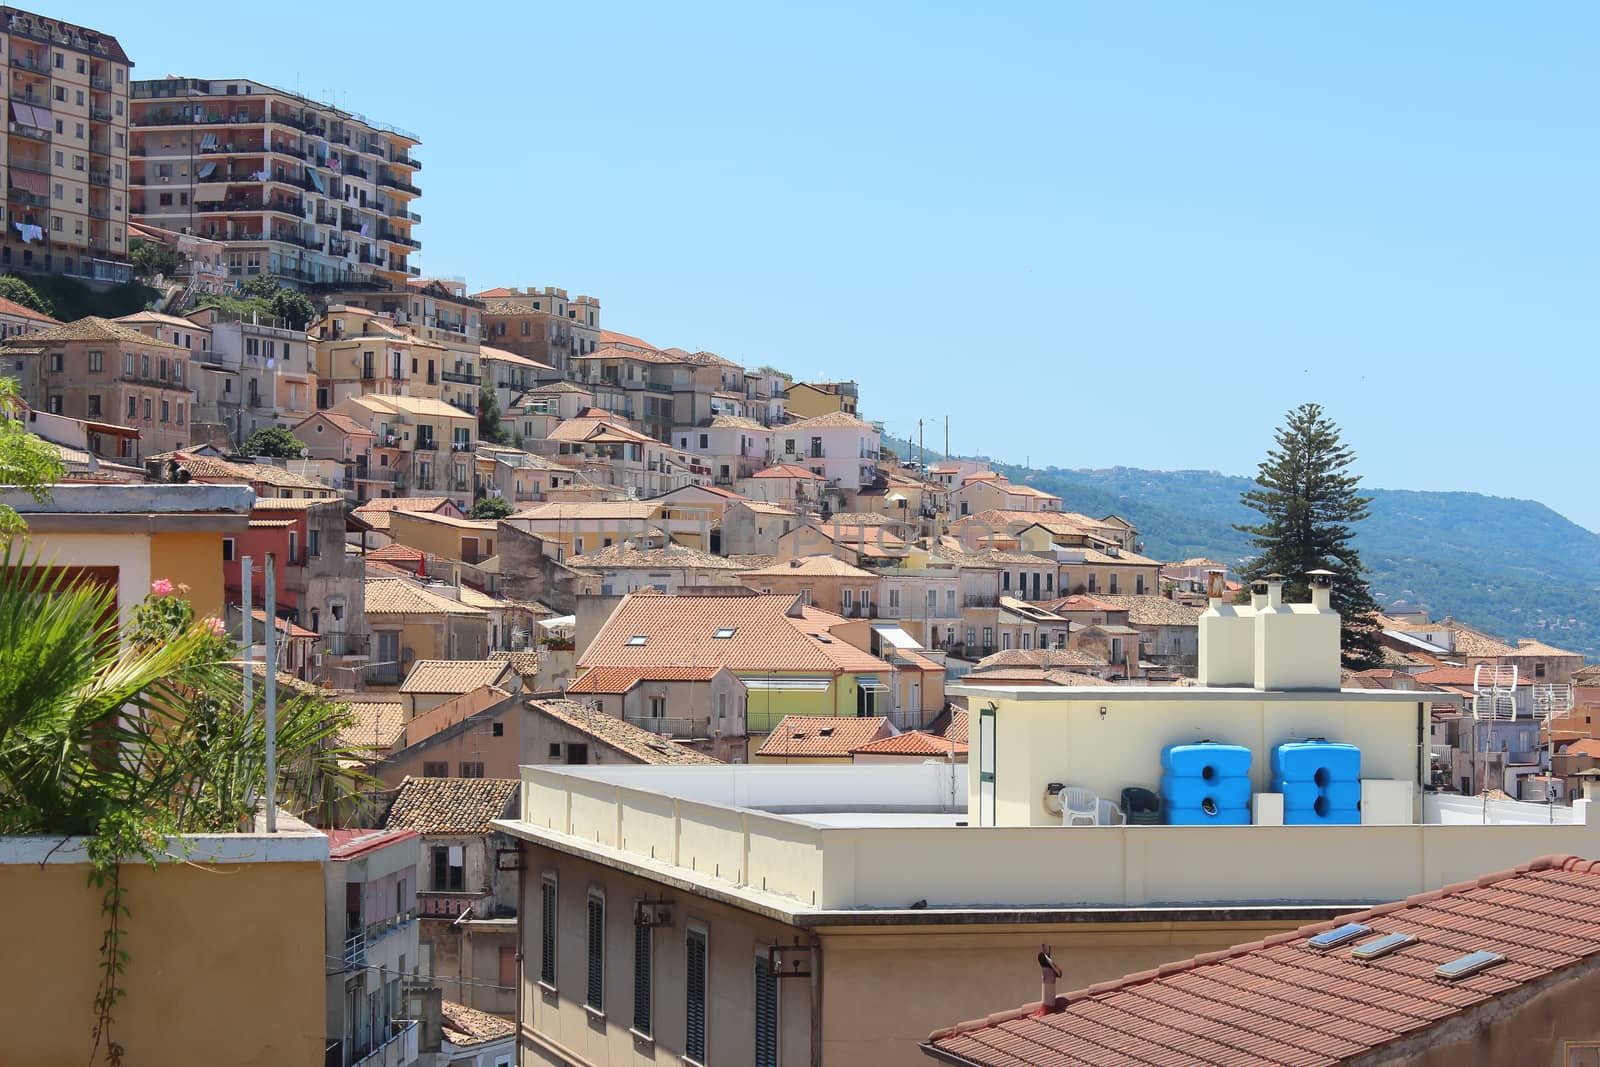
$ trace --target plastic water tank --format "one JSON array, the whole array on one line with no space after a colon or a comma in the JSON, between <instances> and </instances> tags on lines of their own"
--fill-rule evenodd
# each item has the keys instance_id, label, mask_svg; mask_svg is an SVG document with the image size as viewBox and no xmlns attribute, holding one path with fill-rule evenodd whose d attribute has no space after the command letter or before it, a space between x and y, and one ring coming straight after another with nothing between
<instances>
[{"instance_id":1,"label":"plastic water tank","mask_svg":"<svg viewBox=\"0 0 1600 1067\"><path fill-rule=\"evenodd\" d=\"M1162 753L1163 775L1160 789L1167 823L1175 825L1247 825L1252 821L1250 813L1252 789L1249 774L1253 754L1247 747L1207 742L1167 746Z\"/></svg>"},{"instance_id":2,"label":"plastic water tank","mask_svg":"<svg viewBox=\"0 0 1600 1067\"><path fill-rule=\"evenodd\" d=\"M1361 823L1360 749L1354 745L1317 739L1281 743L1274 748L1272 756L1273 790L1284 794L1284 821L1286 825L1352 825Z\"/></svg>"}]
</instances>

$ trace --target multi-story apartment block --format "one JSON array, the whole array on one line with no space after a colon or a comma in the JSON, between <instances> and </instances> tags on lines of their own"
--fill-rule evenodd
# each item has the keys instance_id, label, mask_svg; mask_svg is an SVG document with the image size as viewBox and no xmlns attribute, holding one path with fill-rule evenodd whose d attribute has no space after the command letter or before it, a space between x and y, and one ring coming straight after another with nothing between
<instances>
[{"instance_id":1,"label":"multi-story apartment block","mask_svg":"<svg viewBox=\"0 0 1600 1067\"><path fill-rule=\"evenodd\" d=\"M351 417L377 434L373 447L379 470L395 472L394 491L402 495L407 492L448 494L462 508L470 505L474 487L477 418L437 399L405 396L382 396L373 394L346 398L332 410Z\"/></svg>"},{"instance_id":2,"label":"multi-story apartment block","mask_svg":"<svg viewBox=\"0 0 1600 1067\"><path fill-rule=\"evenodd\" d=\"M221 426L237 446L257 429L268 427L291 428L311 414L317 391L315 352L304 330L294 330L281 320L258 316L249 318L215 309L202 309L189 316L195 323L209 327L211 338L210 349L195 379L197 415Z\"/></svg>"},{"instance_id":3,"label":"multi-story apartment block","mask_svg":"<svg viewBox=\"0 0 1600 1067\"><path fill-rule=\"evenodd\" d=\"M484 339L496 346L554 367L565 373L570 372L572 359L600 349L600 303L597 298L581 295L569 298L566 290L553 287L520 289L500 287L473 295L486 303Z\"/></svg>"},{"instance_id":4,"label":"multi-story apartment block","mask_svg":"<svg viewBox=\"0 0 1600 1067\"><path fill-rule=\"evenodd\" d=\"M390 319L417 347L437 349L434 355L414 354L412 358L412 377L421 374L432 358L438 358L439 372L437 382L429 378L426 391L413 388L410 395L425 395L440 399L468 413L475 415L484 378L480 353L483 304L466 295L464 283L440 279L411 279L400 292L377 289L347 293L342 297L347 306L365 308Z\"/></svg>"},{"instance_id":5,"label":"multi-story apartment block","mask_svg":"<svg viewBox=\"0 0 1600 1067\"><path fill-rule=\"evenodd\" d=\"M11 101L3 161L6 180L5 234L0 240L0 269L53 272L123 282L131 276L127 263L129 74L132 62L113 36L4 5L0 10L0 65Z\"/></svg>"},{"instance_id":6,"label":"multi-story apartment block","mask_svg":"<svg viewBox=\"0 0 1600 1067\"><path fill-rule=\"evenodd\" d=\"M421 163L411 154L419 139L407 132L254 80L167 77L132 84L130 193L136 221L226 242L228 274L238 280L264 275L296 287L361 285L399 287L416 272L408 259L420 246L411 229L421 219L411 208L421 190L413 183Z\"/></svg>"},{"instance_id":7,"label":"multi-story apartment block","mask_svg":"<svg viewBox=\"0 0 1600 1067\"><path fill-rule=\"evenodd\" d=\"M23 399L35 408L80 419L120 424L140 431L143 454L148 455L188 446L189 409L192 401L188 367L189 351L175 345L149 337L119 323L93 316L0 344L0 356L8 376L18 378Z\"/></svg>"},{"instance_id":8,"label":"multi-story apartment block","mask_svg":"<svg viewBox=\"0 0 1600 1067\"><path fill-rule=\"evenodd\" d=\"M878 476L881 436L877 429L852 415L836 412L773 428L774 462L803 466L826 479L827 483L853 492L874 482Z\"/></svg>"}]
</instances>

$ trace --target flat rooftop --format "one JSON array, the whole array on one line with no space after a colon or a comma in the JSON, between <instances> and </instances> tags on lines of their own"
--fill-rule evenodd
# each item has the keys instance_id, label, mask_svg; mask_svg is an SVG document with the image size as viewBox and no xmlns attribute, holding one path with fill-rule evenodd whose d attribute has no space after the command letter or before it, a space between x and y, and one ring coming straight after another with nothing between
<instances>
[{"instance_id":1,"label":"flat rooftop","mask_svg":"<svg viewBox=\"0 0 1600 1067\"><path fill-rule=\"evenodd\" d=\"M781 766L777 765L522 767L522 818L496 821L496 827L528 841L804 926L865 922L995 922L1045 918L1097 921L1304 916L1397 899L1557 852L1600 858L1600 820L1583 800L1568 808L1426 793L1421 824L1338 826L966 826L967 766L958 764Z\"/></svg>"}]
</instances>

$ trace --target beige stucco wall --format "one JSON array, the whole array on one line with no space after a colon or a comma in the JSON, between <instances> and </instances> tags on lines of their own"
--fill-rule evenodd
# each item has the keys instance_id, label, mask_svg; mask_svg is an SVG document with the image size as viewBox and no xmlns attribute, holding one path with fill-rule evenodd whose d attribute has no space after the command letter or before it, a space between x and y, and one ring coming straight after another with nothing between
<instances>
[{"instance_id":1,"label":"beige stucco wall","mask_svg":"<svg viewBox=\"0 0 1600 1067\"><path fill-rule=\"evenodd\" d=\"M197 866L169 862L153 871L139 864L123 867L130 916L125 919L126 999L117 1007L114 1039L125 1048L128 1064L212 1065L220 1058L234 1064L320 1066L324 1059L324 885L320 862L261 862ZM85 864L0 863L0 899L6 902L3 930L7 966L0 969L0 999L11 1022L2 1041L5 1062L80 1067L89 1060L103 918L100 891L87 887Z\"/></svg>"}]
</instances>

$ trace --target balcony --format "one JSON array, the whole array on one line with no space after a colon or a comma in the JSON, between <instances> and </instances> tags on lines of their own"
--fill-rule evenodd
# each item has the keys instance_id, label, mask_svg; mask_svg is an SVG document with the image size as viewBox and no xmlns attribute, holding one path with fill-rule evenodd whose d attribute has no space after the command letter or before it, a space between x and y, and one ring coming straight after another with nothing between
<instances>
[{"instance_id":1,"label":"balcony","mask_svg":"<svg viewBox=\"0 0 1600 1067\"><path fill-rule=\"evenodd\" d=\"M110 186L110 172L106 170L91 170L89 173L89 181L91 185L104 186Z\"/></svg>"},{"instance_id":2,"label":"balcony","mask_svg":"<svg viewBox=\"0 0 1600 1067\"><path fill-rule=\"evenodd\" d=\"M417 896L417 914L425 918L441 918L453 921L467 913L473 918L489 918L493 910L493 894L486 891L477 892L453 891L418 891Z\"/></svg>"},{"instance_id":3,"label":"balcony","mask_svg":"<svg viewBox=\"0 0 1600 1067\"><path fill-rule=\"evenodd\" d=\"M969 608L995 608L999 606L999 600L997 596L982 594L966 594L963 599L963 606Z\"/></svg>"},{"instance_id":4,"label":"balcony","mask_svg":"<svg viewBox=\"0 0 1600 1067\"><path fill-rule=\"evenodd\" d=\"M390 188L416 195L421 195L421 190L417 187L408 182L388 174L380 173L377 179L377 184L382 187Z\"/></svg>"},{"instance_id":5,"label":"balcony","mask_svg":"<svg viewBox=\"0 0 1600 1067\"><path fill-rule=\"evenodd\" d=\"M465 453L474 451L474 446L472 442L468 440L457 440L451 442L451 451L457 453Z\"/></svg>"},{"instance_id":6,"label":"balcony","mask_svg":"<svg viewBox=\"0 0 1600 1067\"><path fill-rule=\"evenodd\" d=\"M441 379L446 382L476 386L481 383L481 376L470 371L454 370L445 370L440 373Z\"/></svg>"},{"instance_id":7,"label":"balcony","mask_svg":"<svg viewBox=\"0 0 1600 1067\"><path fill-rule=\"evenodd\" d=\"M342 959L343 966L346 971L359 970L364 969L366 965L366 938L364 929L360 928L348 932L343 946Z\"/></svg>"},{"instance_id":8,"label":"balcony","mask_svg":"<svg viewBox=\"0 0 1600 1067\"><path fill-rule=\"evenodd\" d=\"M434 452L438 450L439 444L437 440L432 438L419 438L415 443L414 448L418 451L423 451Z\"/></svg>"},{"instance_id":9,"label":"balcony","mask_svg":"<svg viewBox=\"0 0 1600 1067\"><path fill-rule=\"evenodd\" d=\"M13 122L9 124L9 133L13 136L17 136L46 143L50 143L52 136L51 131L21 123Z\"/></svg>"},{"instance_id":10,"label":"balcony","mask_svg":"<svg viewBox=\"0 0 1600 1067\"><path fill-rule=\"evenodd\" d=\"M422 169L422 163L418 160L414 158L405 156L391 156L387 159L389 163L410 168L414 170L418 170Z\"/></svg>"},{"instance_id":11,"label":"balcony","mask_svg":"<svg viewBox=\"0 0 1600 1067\"><path fill-rule=\"evenodd\" d=\"M634 726L659 735L676 738L708 738L711 732L709 720L704 718L636 716L626 716L625 721Z\"/></svg>"},{"instance_id":12,"label":"balcony","mask_svg":"<svg viewBox=\"0 0 1600 1067\"><path fill-rule=\"evenodd\" d=\"M468 414L476 414L476 405L474 401L470 400L463 400L456 398L451 398L446 402Z\"/></svg>"},{"instance_id":13,"label":"balcony","mask_svg":"<svg viewBox=\"0 0 1600 1067\"><path fill-rule=\"evenodd\" d=\"M337 656L365 656L369 654L370 646L370 634L339 631L327 631L322 634L323 643L322 651L327 654Z\"/></svg>"},{"instance_id":14,"label":"balcony","mask_svg":"<svg viewBox=\"0 0 1600 1067\"><path fill-rule=\"evenodd\" d=\"M105 92L111 91L111 84L108 78L97 76L91 76L90 81L91 88L96 91ZM18 65L18 60L13 58L13 66Z\"/></svg>"},{"instance_id":15,"label":"balcony","mask_svg":"<svg viewBox=\"0 0 1600 1067\"><path fill-rule=\"evenodd\" d=\"M390 1025L389 1032L382 1036L381 1041L364 1049L352 1049L351 1067L400 1067L415 1063L418 1055L419 1020L395 1020ZM332 1055L337 1054L337 1048L330 1051L330 1063Z\"/></svg>"},{"instance_id":16,"label":"balcony","mask_svg":"<svg viewBox=\"0 0 1600 1067\"><path fill-rule=\"evenodd\" d=\"M48 160L33 159L25 157L17 156L9 159L8 164L11 168L48 175L52 173Z\"/></svg>"},{"instance_id":17,"label":"balcony","mask_svg":"<svg viewBox=\"0 0 1600 1067\"><path fill-rule=\"evenodd\" d=\"M879 606L875 604L857 604L845 605L843 615L848 618L879 618Z\"/></svg>"},{"instance_id":18,"label":"balcony","mask_svg":"<svg viewBox=\"0 0 1600 1067\"><path fill-rule=\"evenodd\" d=\"M107 110L91 107L89 114L92 122L106 124L111 123L113 119L112 113Z\"/></svg>"}]
</instances>

